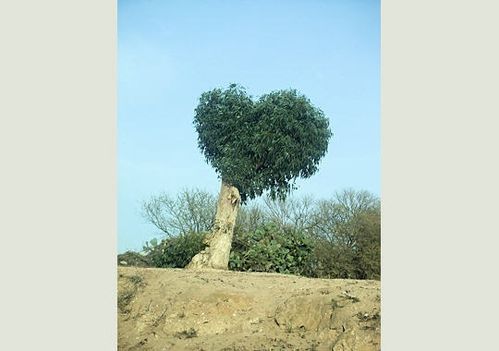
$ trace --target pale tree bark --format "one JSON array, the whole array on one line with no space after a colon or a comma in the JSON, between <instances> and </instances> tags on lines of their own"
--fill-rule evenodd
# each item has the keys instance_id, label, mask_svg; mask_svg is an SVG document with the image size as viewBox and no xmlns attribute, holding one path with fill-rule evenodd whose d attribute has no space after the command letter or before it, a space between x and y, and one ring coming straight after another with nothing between
<instances>
[{"instance_id":1,"label":"pale tree bark","mask_svg":"<svg viewBox=\"0 0 499 351\"><path fill-rule=\"evenodd\" d=\"M227 270L234 229L241 200L239 192L237 188L226 183L222 180L221 188L218 200L217 209L214 225L210 233L206 236L205 240L206 248L194 256L186 268L191 269L204 269L202 268Z\"/></svg>"}]
</instances>

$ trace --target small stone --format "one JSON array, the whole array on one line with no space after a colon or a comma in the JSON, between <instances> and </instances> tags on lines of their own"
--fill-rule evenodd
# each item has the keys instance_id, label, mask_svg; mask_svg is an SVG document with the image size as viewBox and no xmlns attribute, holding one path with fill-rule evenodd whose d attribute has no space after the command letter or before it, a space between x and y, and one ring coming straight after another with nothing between
<instances>
[{"instance_id":1,"label":"small stone","mask_svg":"<svg viewBox=\"0 0 499 351\"><path fill-rule=\"evenodd\" d=\"M248 322L251 324L257 324L261 322L261 319L260 318L256 318L251 320Z\"/></svg>"}]
</instances>

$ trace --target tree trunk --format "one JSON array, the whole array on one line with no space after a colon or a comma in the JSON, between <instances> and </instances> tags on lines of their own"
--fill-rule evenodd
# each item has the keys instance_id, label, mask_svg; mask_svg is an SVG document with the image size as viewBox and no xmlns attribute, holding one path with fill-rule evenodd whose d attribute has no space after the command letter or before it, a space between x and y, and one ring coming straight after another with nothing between
<instances>
[{"instance_id":1,"label":"tree trunk","mask_svg":"<svg viewBox=\"0 0 499 351\"><path fill-rule=\"evenodd\" d=\"M240 204L240 195L237 188L226 183L222 179L222 183L217 206L217 210L214 225L210 233L205 239L206 248L194 256L186 268L191 269L195 269L202 268L227 270L234 229L237 216Z\"/></svg>"}]
</instances>

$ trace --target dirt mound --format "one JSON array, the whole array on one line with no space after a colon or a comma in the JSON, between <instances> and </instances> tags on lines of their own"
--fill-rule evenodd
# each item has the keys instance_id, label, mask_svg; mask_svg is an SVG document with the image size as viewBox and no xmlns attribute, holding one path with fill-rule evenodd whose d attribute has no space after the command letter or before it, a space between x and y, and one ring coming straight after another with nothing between
<instances>
[{"instance_id":1,"label":"dirt mound","mask_svg":"<svg viewBox=\"0 0 499 351\"><path fill-rule=\"evenodd\" d=\"M361 351L380 350L380 283L376 281L310 279L291 275L221 271L192 271L176 269L163 269L118 267L118 350L326 350L341 351L356 350Z\"/></svg>"}]
</instances>

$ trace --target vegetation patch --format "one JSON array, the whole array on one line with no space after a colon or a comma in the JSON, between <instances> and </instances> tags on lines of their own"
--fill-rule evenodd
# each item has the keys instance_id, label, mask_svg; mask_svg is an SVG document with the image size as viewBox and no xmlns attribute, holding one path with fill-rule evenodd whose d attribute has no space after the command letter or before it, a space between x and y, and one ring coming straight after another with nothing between
<instances>
[{"instance_id":1,"label":"vegetation patch","mask_svg":"<svg viewBox=\"0 0 499 351\"><path fill-rule=\"evenodd\" d=\"M140 275L132 275L130 276L125 276L128 282L121 292L118 293L117 303L119 311L122 313L130 313L129 305L130 303L136 295L139 289L145 286L144 278Z\"/></svg>"},{"instance_id":2,"label":"vegetation patch","mask_svg":"<svg viewBox=\"0 0 499 351\"><path fill-rule=\"evenodd\" d=\"M256 272L273 272L299 275L318 278L367 279L379 280L381 275L380 254L381 211L379 198L365 191L347 189L336 193L331 199L315 200L307 197L299 198L288 198L284 201L265 198L263 203L253 203L242 206L237 217L229 260L229 270ZM128 252L118 256L118 261L125 262L127 266L142 266L166 268L184 268L196 254L205 248L205 239L214 221L216 205L216 198L208 193L198 190L185 190L174 197L163 194L153 197L143 205L145 219L162 231L166 237L162 239L154 239L145 244L141 253Z\"/></svg>"},{"instance_id":3,"label":"vegetation patch","mask_svg":"<svg viewBox=\"0 0 499 351\"><path fill-rule=\"evenodd\" d=\"M379 312L375 312L371 314L363 312L360 312L356 314L356 317L361 321L365 322L373 320L380 320L381 317L380 316Z\"/></svg>"},{"instance_id":4,"label":"vegetation patch","mask_svg":"<svg viewBox=\"0 0 499 351\"><path fill-rule=\"evenodd\" d=\"M181 339L185 339L197 337L197 332L194 328L190 328L190 329L179 332L175 334L176 337Z\"/></svg>"}]
</instances>

